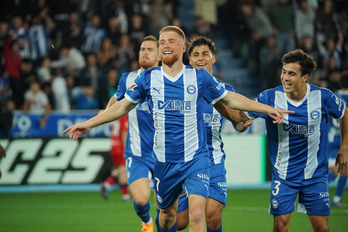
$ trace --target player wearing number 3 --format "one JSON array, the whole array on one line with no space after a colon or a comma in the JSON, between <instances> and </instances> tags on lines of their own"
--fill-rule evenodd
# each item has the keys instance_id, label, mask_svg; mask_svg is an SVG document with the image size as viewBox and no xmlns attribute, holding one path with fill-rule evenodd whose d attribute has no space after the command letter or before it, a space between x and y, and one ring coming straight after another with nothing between
<instances>
[{"instance_id":1,"label":"player wearing number 3","mask_svg":"<svg viewBox=\"0 0 348 232\"><path fill-rule=\"evenodd\" d=\"M267 115L256 113L246 113L250 119L258 117L265 118L266 123L270 157L273 166L270 205L270 212L274 217L273 231L288 231L291 213L294 211L297 194L299 194L298 211L307 214L314 231L329 231L328 219L330 214L330 204L328 190L328 157L326 152L327 130L327 124L330 116L341 120L341 133L342 137L340 149L336 158L336 164L340 173L344 175L348 174L348 111L344 103L329 90L317 87L306 83L310 75L316 69L316 64L313 58L300 50L295 50L284 55L282 59L281 86L264 91L257 97L256 101L278 108L292 110L295 114L284 115L284 120L282 124L273 124L271 119Z\"/></svg>"}]
</instances>

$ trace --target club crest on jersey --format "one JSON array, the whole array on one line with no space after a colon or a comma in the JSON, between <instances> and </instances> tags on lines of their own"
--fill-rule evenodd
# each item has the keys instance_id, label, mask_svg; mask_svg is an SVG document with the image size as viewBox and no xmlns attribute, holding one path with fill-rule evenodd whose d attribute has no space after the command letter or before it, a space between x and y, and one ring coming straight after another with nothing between
<instances>
[{"instance_id":1,"label":"club crest on jersey","mask_svg":"<svg viewBox=\"0 0 348 232\"><path fill-rule=\"evenodd\" d=\"M315 110L310 113L311 119L314 119L312 120L317 119L318 119L320 115L320 112L316 110Z\"/></svg>"},{"instance_id":2,"label":"club crest on jersey","mask_svg":"<svg viewBox=\"0 0 348 232\"><path fill-rule=\"evenodd\" d=\"M193 85L189 85L187 88L187 92L190 94L194 94L196 91L196 87Z\"/></svg>"},{"instance_id":3,"label":"club crest on jersey","mask_svg":"<svg viewBox=\"0 0 348 232\"><path fill-rule=\"evenodd\" d=\"M129 88L129 91L134 91L134 88L138 86L136 84L134 81Z\"/></svg>"}]
</instances>

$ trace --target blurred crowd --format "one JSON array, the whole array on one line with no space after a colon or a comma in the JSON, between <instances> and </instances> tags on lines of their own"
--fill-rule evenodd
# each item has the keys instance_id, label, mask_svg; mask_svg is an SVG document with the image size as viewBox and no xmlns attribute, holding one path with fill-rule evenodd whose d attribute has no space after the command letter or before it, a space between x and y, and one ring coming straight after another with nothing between
<instances>
[{"instance_id":1,"label":"blurred crowd","mask_svg":"<svg viewBox=\"0 0 348 232\"><path fill-rule=\"evenodd\" d=\"M291 50L296 48L300 48L314 57L318 64L318 69L310 79L311 82L317 85L328 88L334 91L339 88L338 81L342 71L348 69L348 2L343 0L239 0L233 1L235 6L227 25L231 30L229 36L234 40L234 50L242 57L248 60L249 68L253 70L258 77L262 78L262 88L265 89L277 86L279 84L280 62L281 56Z\"/></svg>"},{"instance_id":2,"label":"blurred crowd","mask_svg":"<svg viewBox=\"0 0 348 232\"><path fill-rule=\"evenodd\" d=\"M338 81L341 71L348 68L348 44L347 35L348 25L346 1L340 0L217 0L193 0L195 21L192 28L185 28L178 16L178 10L182 1L175 0L17 0L1 0L0 5L0 95L1 117L5 117L7 113L17 109L27 112L48 114L52 109L66 114L73 109L95 109L104 108L117 87L119 77L125 72L138 69L138 55L140 43L144 37L151 34L157 37L160 29L167 25L176 25L183 29L189 39L201 35L215 39L219 30L224 30L223 34L229 40L235 53L248 61L249 66L262 80L263 88L273 87L279 83L280 58L284 53L297 47L301 48L315 58L319 65L319 70L312 79L312 83L335 90L339 88ZM220 69L216 65L214 75L221 77Z\"/></svg>"}]
</instances>

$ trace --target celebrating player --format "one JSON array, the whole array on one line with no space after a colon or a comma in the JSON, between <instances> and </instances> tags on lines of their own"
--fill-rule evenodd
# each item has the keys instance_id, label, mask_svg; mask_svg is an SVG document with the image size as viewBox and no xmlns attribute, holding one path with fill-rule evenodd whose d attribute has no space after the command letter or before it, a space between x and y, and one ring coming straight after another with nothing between
<instances>
[{"instance_id":1,"label":"celebrating player","mask_svg":"<svg viewBox=\"0 0 348 232\"><path fill-rule=\"evenodd\" d=\"M129 188L134 200L133 204L135 211L142 221L142 232L153 232L154 228L153 221L150 214L150 206L149 199L151 194L150 185L150 181L153 175L154 162L152 157L152 153L154 130L152 116L147 102L138 105L128 113L128 121L129 125L125 151L125 153L127 164L127 176ZM158 40L153 36L148 36L144 38L140 47L139 56L139 62L140 68L136 71L125 73L121 76L116 94L109 101L107 108L108 108L118 101L122 100L127 90L141 72L150 68L157 66L159 61Z\"/></svg>"},{"instance_id":2,"label":"celebrating player","mask_svg":"<svg viewBox=\"0 0 348 232\"><path fill-rule=\"evenodd\" d=\"M196 69L184 66L182 62L182 56L186 49L185 40L185 35L180 28L173 26L166 26L160 31L159 44L159 52L163 66L149 69L142 72L126 92L124 99L114 104L102 113L85 122L76 124L66 129L63 133L70 132L70 138L75 139L86 133L92 128L119 118L125 115L139 103L147 101L153 113L155 133L153 144L153 152L155 157L154 171L155 187L157 202L160 209L158 231L176 231L177 200L182 190L182 184L184 184L189 195L189 216L191 231L206 231L205 214L205 205L208 191L210 171L209 166L209 153L207 148L202 109L202 102L206 101L214 105L218 100L233 109L265 113L272 117L275 123L281 123L284 119L283 115L292 111L278 109L252 101L238 94L226 91L223 85L203 69Z\"/></svg>"},{"instance_id":3,"label":"celebrating player","mask_svg":"<svg viewBox=\"0 0 348 232\"><path fill-rule=\"evenodd\" d=\"M224 104L217 102L214 107L206 102L203 102L203 109L204 121L207 137L207 143L210 154L210 178L209 193L205 210L207 226L207 231L214 231L218 232L222 231L222 211L226 204L227 198L226 173L224 164L225 158L225 154L223 148L223 143L220 135L223 117L221 115L217 110L224 108ZM214 42L205 37L199 37L191 41L189 49L189 59L192 66L197 69L206 69L211 75L213 71L213 65L216 60L215 56L216 48ZM177 228L179 231L185 229L188 225L189 220L188 209L188 198L186 194L179 197L177 220ZM252 123L252 120L248 120L245 124L241 122L237 124L233 121L240 117L239 111L230 109L224 109L230 113L227 116L228 120L232 114L232 122L236 130L242 132L246 130ZM233 88L230 86L225 84L226 90L234 92Z\"/></svg>"},{"instance_id":4,"label":"celebrating player","mask_svg":"<svg viewBox=\"0 0 348 232\"><path fill-rule=\"evenodd\" d=\"M275 107L295 111L295 114L284 115L284 122L278 125L273 124L271 119L266 115L258 113L246 113L250 118L261 117L266 120L267 133L271 161L273 165L270 205L270 212L274 217L273 231L288 231L291 213L294 211L297 194L299 194L298 211L307 214L314 231L329 231L328 219L330 212L330 205L328 189L328 157L326 151L327 130L326 126L329 116L341 119L341 129L342 141L336 160L338 167L338 172L342 174L348 174L348 139L347 135L348 129L348 111L343 102L328 89L321 88L305 83L316 68L316 63L312 57L300 50L294 50L282 56L281 86L264 91L257 97L257 101Z\"/></svg>"}]
</instances>

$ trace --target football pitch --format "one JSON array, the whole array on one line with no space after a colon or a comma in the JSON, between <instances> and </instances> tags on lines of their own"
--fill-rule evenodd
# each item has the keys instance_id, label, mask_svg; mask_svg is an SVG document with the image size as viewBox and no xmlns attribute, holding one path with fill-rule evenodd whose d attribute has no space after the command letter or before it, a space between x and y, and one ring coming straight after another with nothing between
<instances>
[{"instance_id":1,"label":"football pitch","mask_svg":"<svg viewBox=\"0 0 348 232\"><path fill-rule=\"evenodd\" d=\"M73 232L136 232L141 230L140 220L136 215L134 211L132 202L125 202L121 200L121 196L119 191L112 191L108 201L104 201L98 192L60 192L38 193L12 193L0 194L0 232L60 232L64 231ZM254 232L268 232L272 231L272 216L268 214L269 190L265 189L250 190L228 190L228 202L223 214L223 230L226 232ZM347 231L348 207L341 208L332 208L329 223L332 232L340 232ZM303 231L312 231L307 215L294 212L291 218L290 231L302 232ZM154 219L156 214L153 198L151 198L151 214ZM347 206L348 202L347 194L343 194L343 201ZM333 189L330 189L330 197L334 194Z\"/></svg>"}]
</instances>

